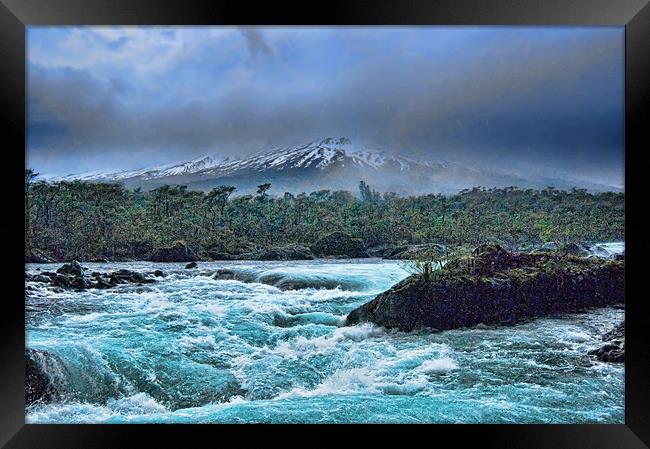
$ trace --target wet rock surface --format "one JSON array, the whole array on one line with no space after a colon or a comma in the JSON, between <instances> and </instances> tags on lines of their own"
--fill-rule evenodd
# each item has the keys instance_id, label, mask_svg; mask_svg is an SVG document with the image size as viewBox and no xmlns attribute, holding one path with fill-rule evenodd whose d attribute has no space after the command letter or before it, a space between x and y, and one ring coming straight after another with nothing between
<instances>
[{"instance_id":1,"label":"wet rock surface","mask_svg":"<svg viewBox=\"0 0 650 449\"><path fill-rule=\"evenodd\" d=\"M597 359L604 362L619 363L623 363L625 359L625 323L624 321L612 330L603 335L603 341L606 342L603 346L587 353L590 355L596 356Z\"/></svg>"},{"instance_id":2,"label":"wet rock surface","mask_svg":"<svg viewBox=\"0 0 650 449\"><path fill-rule=\"evenodd\" d=\"M46 403L59 399L64 392L65 388L64 384L66 368L61 359L57 356L47 351L43 351L32 349L25 349L25 401L27 406L40 402Z\"/></svg>"},{"instance_id":3,"label":"wet rock surface","mask_svg":"<svg viewBox=\"0 0 650 449\"><path fill-rule=\"evenodd\" d=\"M147 274L144 274L133 270L123 269L111 272L91 272L79 263L79 262L76 261L63 265L55 272L44 271L37 274L32 274L26 273L26 282L33 282L44 283L53 287L65 290L74 290L81 291L92 288L99 289L113 288L121 284L147 284L156 282L156 279ZM163 276L162 271L159 276Z\"/></svg>"},{"instance_id":4,"label":"wet rock surface","mask_svg":"<svg viewBox=\"0 0 650 449\"><path fill-rule=\"evenodd\" d=\"M366 321L389 328L408 330L423 328L442 330L475 326L479 324L513 324L525 320L544 316L583 311L591 308L624 303L624 261L580 257L569 254L547 253L528 253L510 252L498 245L489 244L476 247L470 255L453 259L441 270L435 272L428 278L421 274L412 275L349 314L346 323L351 325Z\"/></svg>"}]
</instances>

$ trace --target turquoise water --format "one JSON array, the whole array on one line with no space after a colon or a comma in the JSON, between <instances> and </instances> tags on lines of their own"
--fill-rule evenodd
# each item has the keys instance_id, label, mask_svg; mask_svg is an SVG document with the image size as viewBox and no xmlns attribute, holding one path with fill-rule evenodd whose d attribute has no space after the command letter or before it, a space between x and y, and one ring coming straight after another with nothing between
<instances>
[{"instance_id":1,"label":"turquoise water","mask_svg":"<svg viewBox=\"0 0 650 449\"><path fill-rule=\"evenodd\" d=\"M148 271L161 269L170 275L155 284L63 293L37 288L27 299L27 346L56 353L65 364L55 376L68 391L60 403L33 406L27 409L28 423L242 423L253 422L302 423L371 422L428 423L537 423L584 422L623 423L624 419L624 366L597 362L585 353L602 344L600 336L624 318L624 311L610 308L575 315L538 320L512 327L486 327L437 333L388 331L370 324L342 327L346 314L408 275L396 261L367 260L199 263L198 270L184 270L184 264L125 263L85 264L93 270L104 271L126 268ZM210 276L219 268L233 268L239 280L215 280ZM55 268L59 265L28 265L28 271ZM299 290L283 290L288 284L303 287Z\"/></svg>"}]
</instances>

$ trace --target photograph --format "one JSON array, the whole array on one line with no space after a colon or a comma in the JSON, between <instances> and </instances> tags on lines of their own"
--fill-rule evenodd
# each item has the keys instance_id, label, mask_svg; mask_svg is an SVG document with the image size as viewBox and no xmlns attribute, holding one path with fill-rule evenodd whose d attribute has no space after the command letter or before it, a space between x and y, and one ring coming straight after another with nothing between
<instances>
[{"instance_id":1,"label":"photograph","mask_svg":"<svg viewBox=\"0 0 650 449\"><path fill-rule=\"evenodd\" d=\"M25 423L42 424L625 424L625 159L626 27L622 26L429 25L425 26L28 25L25 29L25 299Z\"/></svg>"}]
</instances>

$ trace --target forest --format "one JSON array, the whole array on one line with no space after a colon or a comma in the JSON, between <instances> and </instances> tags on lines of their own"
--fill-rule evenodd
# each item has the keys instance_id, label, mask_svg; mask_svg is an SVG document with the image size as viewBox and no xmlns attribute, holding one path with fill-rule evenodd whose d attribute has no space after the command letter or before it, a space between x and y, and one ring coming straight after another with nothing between
<instances>
[{"instance_id":1,"label":"forest","mask_svg":"<svg viewBox=\"0 0 650 449\"><path fill-rule=\"evenodd\" d=\"M436 194L403 197L393 193L379 193L361 180L358 192L322 190L298 194L274 192L271 184L260 185L256 194L238 196L235 187L222 186L207 192L189 190L184 186L166 186L148 191L126 189L120 185L73 181L49 182L41 179L31 170L27 170L25 178L25 235L26 251L37 249L57 260L133 260L146 259L159 248L171 246L180 241L203 259L211 252L235 253L245 248L259 248L291 244L311 247L323 236L337 231L361 240L367 249L378 245L435 243L458 246L497 242L509 248L552 242L586 243L624 239L624 194L615 192L591 193L583 189L564 191L549 187L543 190L521 189L513 187L485 189L478 187L447 196Z\"/></svg>"}]
</instances>

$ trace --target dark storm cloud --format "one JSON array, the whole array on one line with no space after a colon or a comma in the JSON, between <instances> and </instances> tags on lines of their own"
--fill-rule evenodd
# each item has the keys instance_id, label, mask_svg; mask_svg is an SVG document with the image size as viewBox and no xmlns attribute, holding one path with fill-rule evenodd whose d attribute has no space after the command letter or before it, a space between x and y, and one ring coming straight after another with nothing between
<instances>
[{"instance_id":1,"label":"dark storm cloud","mask_svg":"<svg viewBox=\"0 0 650 449\"><path fill-rule=\"evenodd\" d=\"M239 155L271 145L294 144L331 135L347 135L354 140L427 159L458 159L519 172L545 170L608 178L604 181L622 184L623 81L622 34L613 29L575 32L561 30L486 32L453 41L431 52L425 35L419 42L417 28L409 36L372 37L368 42L355 35L300 48L293 37L278 48L290 49L250 68L243 62L209 66L203 58L199 68L185 76L179 87L199 94L193 97L177 93L179 73L187 73L188 59L149 84L139 79L113 76L104 81L85 70L45 67L32 63L29 73L29 149L34 162L48 167L48 171L68 172L96 167L126 168L184 159L207 151L223 155ZM240 29L251 57L258 58L274 51L257 29Z\"/></svg>"}]
</instances>

